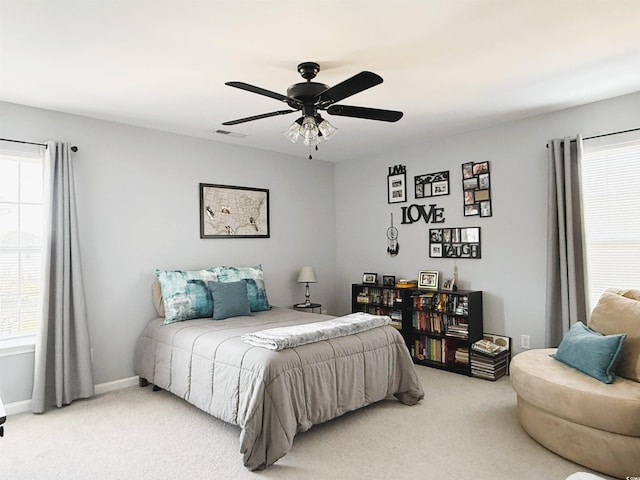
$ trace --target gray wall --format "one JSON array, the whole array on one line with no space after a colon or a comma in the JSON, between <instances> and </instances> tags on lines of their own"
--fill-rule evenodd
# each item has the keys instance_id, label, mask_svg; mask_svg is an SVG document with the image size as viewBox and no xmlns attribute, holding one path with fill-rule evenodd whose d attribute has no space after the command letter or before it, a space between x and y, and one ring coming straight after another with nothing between
<instances>
[{"instance_id":1,"label":"gray wall","mask_svg":"<svg viewBox=\"0 0 640 480\"><path fill-rule=\"evenodd\" d=\"M91 339L94 351L94 376L97 384L133 376L132 359L135 340L148 320L155 317L150 295L155 269L194 269L217 265L263 265L269 301L274 305L289 306L304 299L304 287L296 283L299 268L307 264L315 267L320 282L311 286L313 300L323 303L323 308L334 313L335 238L334 167L332 163L308 160L304 152L297 158L246 148L0 102L1 137L35 141L53 139L73 142L80 150L73 156L79 216L81 251L85 279ZM266 188L270 190L271 237L267 239L199 239L199 182ZM32 384L33 353L0 357L0 395L5 403L30 399Z\"/></svg>"},{"instance_id":2,"label":"gray wall","mask_svg":"<svg viewBox=\"0 0 640 480\"><path fill-rule=\"evenodd\" d=\"M391 153L359 161L335 164L306 160L305 156L292 157L0 102L2 136L34 141L53 139L75 142L81 150L74 156L83 256L96 384L131 377L134 340L154 313L149 294L155 268L200 268L215 264L244 265L263 263L271 303L286 306L303 299L304 289L295 283L298 267L315 265L320 282L312 286L312 298L323 303L330 313L343 314L350 311L350 284L361 280L363 271L414 278L421 269L435 269L449 277L457 267L460 287L484 290L485 331L513 336L518 351L520 334L530 334L532 348L544 346L547 178L545 144L550 138L581 133L589 135L640 127L640 93L626 96L452 137L416 140L412 145L396 145ZM272 235L270 239L200 240L198 218L198 182L270 188ZM408 202L402 205L435 203L445 209L446 226L480 226L482 231L482 260L429 259L427 236L429 224L400 225L400 204L387 205L386 188L387 167L397 164L407 165ZM494 216L489 218L462 216L461 165L466 161L490 161ZM33 353L0 358L0 394L7 403L29 399ZM413 176L443 170L451 171L451 195L415 201L411 184ZM399 231L400 254L392 259L386 254L386 232L391 211Z\"/></svg>"},{"instance_id":3,"label":"gray wall","mask_svg":"<svg viewBox=\"0 0 640 480\"><path fill-rule=\"evenodd\" d=\"M396 145L392 156L385 155L356 162L336 164L337 252L339 295L336 299L339 313L350 310L350 284L361 280L363 271L416 279L418 270L438 270L444 277L451 277L457 267L460 287L484 291L484 331L513 337L516 351L520 351L520 334L530 335L532 348L544 347L545 278L546 274L547 140L581 133L586 136L640 127L640 93L630 95L505 124L497 127L446 138L426 139L412 145ZM424 222L401 225L401 205L435 203L445 211L445 227L481 226L482 259L431 259L428 253L428 229L435 226ZM493 217L464 217L462 209L461 163L490 161ZM413 176L449 169L451 177L450 195L414 200ZM408 201L403 204L387 204L386 179L388 167L401 163L407 166ZM394 213L394 222L399 231L400 253L394 259L386 254L386 235L390 214Z\"/></svg>"}]
</instances>

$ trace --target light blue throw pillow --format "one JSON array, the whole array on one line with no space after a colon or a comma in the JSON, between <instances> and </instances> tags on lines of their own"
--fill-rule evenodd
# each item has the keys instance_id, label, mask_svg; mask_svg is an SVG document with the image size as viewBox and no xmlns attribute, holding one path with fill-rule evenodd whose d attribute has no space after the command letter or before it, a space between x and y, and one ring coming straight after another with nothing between
<instances>
[{"instance_id":1,"label":"light blue throw pillow","mask_svg":"<svg viewBox=\"0 0 640 480\"><path fill-rule=\"evenodd\" d=\"M221 320L233 317L250 315L250 310L247 295L247 285L245 281L231 282L219 282L209 281L207 284L212 296L213 302L213 320Z\"/></svg>"},{"instance_id":2,"label":"light blue throw pillow","mask_svg":"<svg viewBox=\"0 0 640 480\"><path fill-rule=\"evenodd\" d=\"M178 270L156 270L156 276L160 284L165 313L164 324L196 318L211 318L213 313L213 303L211 294L205 282L217 280L216 274L209 270L188 271Z\"/></svg>"},{"instance_id":3,"label":"light blue throw pillow","mask_svg":"<svg viewBox=\"0 0 640 480\"><path fill-rule=\"evenodd\" d=\"M622 349L626 334L603 335L591 329L579 321L572 326L564 336L556 352L552 357L604 383L611 383L615 380L614 370L621 357Z\"/></svg>"},{"instance_id":4,"label":"light blue throw pillow","mask_svg":"<svg viewBox=\"0 0 640 480\"><path fill-rule=\"evenodd\" d=\"M234 267L220 266L211 268L211 271L215 273L219 282L236 282L242 280L246 280L247 293L250 309L253 312L265 311L271 309L267 296L264 280L263 270L261 264L253 267Z\"/></svg>"}]
</instances>

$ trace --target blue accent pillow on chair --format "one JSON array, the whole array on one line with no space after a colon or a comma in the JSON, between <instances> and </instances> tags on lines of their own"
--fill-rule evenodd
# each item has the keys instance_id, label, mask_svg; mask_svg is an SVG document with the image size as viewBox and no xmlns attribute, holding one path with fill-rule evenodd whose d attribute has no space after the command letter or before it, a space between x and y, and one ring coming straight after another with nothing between
<instances>
[{"instance_id":1,"label":"blue accent pillow on chair","mask_svg":"<svg viewBox=\"0 0 640 480\"><path fill-rule=\"evenodd\" d=\"M555 354L550 355L555 359L584 373L604 383L611 383L615 380L614 370L621 357L622 349L626 334L603 335L589 328L581 322L576 322L564 336Z\"/></svg>"},{"instance_id":2,"label":"blue accent pillow on chair","mask_svg":"<svg viewBox=\"0 0 640 480\"><path fill-rule=\"evenodd\" d=\"M207 284L213 299L213 320L219 320L239 316L246 316L250 315L249 302L247 296L247 285L245 281L231 282L213 282L211 281Z\"/></svg>"}]
</instances>

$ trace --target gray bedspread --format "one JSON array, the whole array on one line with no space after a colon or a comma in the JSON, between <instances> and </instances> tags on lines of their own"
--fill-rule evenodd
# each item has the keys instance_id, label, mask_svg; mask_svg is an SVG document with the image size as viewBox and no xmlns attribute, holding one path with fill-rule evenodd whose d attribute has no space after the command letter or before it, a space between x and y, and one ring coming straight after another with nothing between
<instances>
[{"instance_id":1,"label":"gray bedspread","mask_svg":"<svg viewBox=\"0 0 640 480\"><path fill-rule=\"evenodd\" d=\"M134 362L135 373L144 379L183 398L190 403L218 418L241 428L240 451L244 457L244 465L251 470L263 468L274 463L291 449L295 433L307 430L313 426L393 395L409 406L425 397L401 334L393 327L388 325L355 334L277 351L252 346L240 340L242 335L266 329L327 320L335 317L300 312L281 308L274 308L269 311L224 320L198 319L164 325L161 318L150 321L137 341Z\"/></svg>"}]
</instances>

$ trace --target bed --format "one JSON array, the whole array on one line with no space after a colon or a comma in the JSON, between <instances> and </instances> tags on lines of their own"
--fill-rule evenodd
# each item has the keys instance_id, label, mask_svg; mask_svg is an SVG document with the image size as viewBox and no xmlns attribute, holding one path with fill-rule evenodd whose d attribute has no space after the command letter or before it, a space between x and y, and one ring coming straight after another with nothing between
<instances>
[{"instance_id":1,"label":"bed","mask_svg":"<svg viewBox=\"0 0 640 480\"><path fill-rule=\"evenodd\" d=\"M313 426L384 399L392 395L404 404L413 405L422 399L424 395L407 348L400 333L390 325L380 326L363 332L276 351L247 344L241 336L262 330L328 320L335 317L275 307L268 310L216 321L200 318L166 324L163 318L151 319L137 341L134 362L135 373L139 376L141 385L151 383L176 395L204 411L226 422L240 427L240 448L245 467L251 470L259 470L271 465L291 450L296 433L308 430Z\"/></svg>"}]
</instances>

